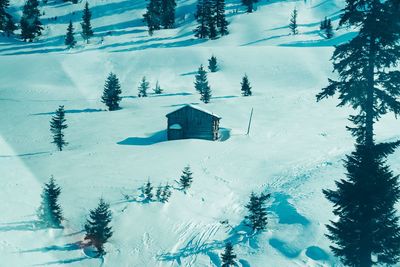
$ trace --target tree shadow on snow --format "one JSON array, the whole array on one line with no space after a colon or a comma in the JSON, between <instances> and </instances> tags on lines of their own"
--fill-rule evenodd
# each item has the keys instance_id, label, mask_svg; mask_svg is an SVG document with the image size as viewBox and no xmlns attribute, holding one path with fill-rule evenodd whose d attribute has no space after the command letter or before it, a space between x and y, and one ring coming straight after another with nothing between
<instances>
[{"instance_id":1,"label":"tree shadow on snow","mask_svg":"<svg viewBox=\"0 0 400 267\"><path fill-rule=\"evenodd\" d=\"M46 262L47 263L35 264L31 266L45 266L54 265L69 264L79 262L85 260L89 259L88 258L83 256L83 257L72 258L70 259L61 260Z\"/></svg>"},{"instance_id":2,"label":"tree shadow on snow","mask_svg":"<svg viewBox=\"0 0 400 267\"><path fill-rule=\"evenodd\" d=\"M144 146L151 145L166 141L167 141L167 132L166 130L163 130L156 132L147 137L129 137L119 142L116 143L119 145L125 145Z\"/></svg>"},{"instance_id":3,"label":"tree shadow on snow","mask_svg":"<svg viewBox=\"0 0 400 267\"><path fill-rule=\"evenodd\" d=\"M68 251L79 250L81 247L81 242L79 241L80 242L71 243L60 246L56 245L38 248L26 250L21 251L21 253L28 253L41 252L60 251Z\"/></svg>"},{"instance_id":4,"label":"tree shadow on snow","mask_svg":"<svg viewBox=\"0 0 400 267\"><path fill-rule=\"evenodd\" d=\"M275 193L274 195L273 193L274 200L272 204L268 207L268 211L270 211L274 213L278 216L280 225L281 224L299 224L303 226L306 226L310 224L310 221L305 217L299 213L298 212L296 208L288 201L290 197L290 196L283 193Z\"/></svg>"},{"instance_id":5,"label":"tree shadow on snow","mask_svg":"<svg viewBox=\"0 0 400 267\"><path fill-rule=\"evenodd\" d=\"M0 232L17 231L34 231L43 229L40 227L39 226L37 222L32 220L33 221L25 221L6 223L1 223L0 226Z\"/></svg>"},{"instance_id":6,"label":"tree shadow on snow","mask_svg":"<svg viewBox=\"0 0 400 267\"><path fill-rule=\"evenodd\" d=\"M65 113L73 114L76 113L87 113L100 112L105 110L99 109L92 109L88 108L86 109L75 109L65 110ZM33 115L53 115L56 113L54 112L42 112L44 113L40 113L30 114Z\"/></svg>"}]
</instances>

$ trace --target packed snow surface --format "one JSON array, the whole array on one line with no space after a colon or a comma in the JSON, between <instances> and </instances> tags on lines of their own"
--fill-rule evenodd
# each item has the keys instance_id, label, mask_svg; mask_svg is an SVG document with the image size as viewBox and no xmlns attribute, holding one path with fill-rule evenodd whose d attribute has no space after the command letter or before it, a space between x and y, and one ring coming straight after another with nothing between
<instances>
[{"instance_id":1,"label":"packed snow surface","mask_svg":"<svg viewBox=\"0 0 400 267\"><path fill-rule=\"evenodd\" d=\"M72 19L78 32L83 2L76 5L50 1L44 8L45 34L35 43L23 43L16 40L0 39L0 204L0 266L141 266L221 266L220 255L227 240L233 242L238 264L242 267L293 266L341 266L330 251L325 226L333 217L331 204L323 197L322 188L334 188L334 180L343 177L342 158L353 149L353 139L345 129L351 109L334 107L338 102L334 99L316 103L315 96L327 83L327 77L333 77L330 59L334 45L349 40L355 33L341 28L332 40L325 40L319 31L319 23L324 16L331 17L336 28L344 0L274 1L262 0L253 14L245 14L239 1L226 1L230 35L209 42L195 39L192 31L195 26L193 16L196 0L178 0L177 29L159 31L149 38L142 21L145 5L143 0L88 1L92 7L95 36L87 46L78 38L79 46L67 51L62 43L67 23ZM221 116L221 141L193 140L166 141L166 114L188 104L201 108ZM83 227L88 211L96 206L101 196L111 204L114 235L106 245L107 253L103 260L91 258L78 246L84 235ZM52 174L62 189L60 200L66 219L63 230L42 230L34 227L42 186ZM270 193L268 231L252 237L243 225L245 206L252 191ZM141 203L139 188L149 180L156 186L167 182L176 188L182 169L188 164L192 167L194 183L187 193L174 189L170 201L166 203ZM211 55L215 55L219 63L219 72L207 74L213 96L209 104L203 104L194 88L194 75L201 64L206 65ZM68 127L65 132L69 144L64 151L58 152L52 143L48 122L60 104L65 106ZM106 77L112 70L120 79L123 96L121 110L108 112L100 99ZM400 124L388 115L377 126L377 138L384 141L399 138ZM147 77L153 88L158 80L165 93L137 99L137 88L143 75ZM294 6L299 10L299 36L289 35L288 20ZM254 94L250 97L241 97L240 83L244 74L248 75ZM395 173L400 173L399 151L388 160ZM12 1L14 14L18 16L22 1ZM246 135L251 109L254 110L250 133Z\"/></svg>"}]
</instances>

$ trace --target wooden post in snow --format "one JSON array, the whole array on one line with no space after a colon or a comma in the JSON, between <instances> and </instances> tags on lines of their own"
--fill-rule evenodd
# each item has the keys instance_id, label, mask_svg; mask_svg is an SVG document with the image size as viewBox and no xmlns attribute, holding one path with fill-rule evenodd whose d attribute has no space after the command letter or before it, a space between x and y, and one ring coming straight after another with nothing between
<instances>
[{"instance_id":1,"label":"wooden post in snow","mask_svg":"<svg viewBox=\"0 0 400 267\"><path fill-rule=\"evenodd\" d=\"M253 109L252 107L251 111L248 127L246 136L247 135L249 135L251 125L253 113Z\"/></svg>"}]
</instances>

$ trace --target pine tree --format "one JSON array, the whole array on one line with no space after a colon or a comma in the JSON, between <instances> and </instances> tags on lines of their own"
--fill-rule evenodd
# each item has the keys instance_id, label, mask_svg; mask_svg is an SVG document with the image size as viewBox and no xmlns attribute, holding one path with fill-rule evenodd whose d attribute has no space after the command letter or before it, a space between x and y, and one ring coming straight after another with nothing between
<instances>
[{"instance_id":1,"label":"pine tree","mask_svg":"<svg viewBox=\"0 0 400 267\"><path fill-rule=\"evenodd\" d=\"M248 77L246 73L242 80L241 85L241 89L243 97L244 96L250 96L252 95L250 83L248 79Z\"/></svg>"},{"instance_id":2,"label":"pine tree","mask_svg":"<svg viewBox=\"0 0 400 267\"><path fill-rule=\"evenodd\" d=\"M161 12L161 25L162 25L164 29L170 29L174 27L175 21L175 15L176 1L174 0L161 0L161 7L162 5Z\"/></svg>"},{"instance_id":3,"label":"pine tree","mask_svg":"<svg viewBox=\"0 0 400 267\"><path fill-rule=\"evenodd\" d=\"M118 79L116 75L115 74L111 72L108 77L105 83L104 88L103 94L101 99L103 103L107 106L109 111L112 111L117 110L120 108L119 103L121 100L120 94L122 93L120 88L120 84Z\"/></svg>"},{"instance_id":4,"label":"pine tree","mask_svg":"<svg viewBox=\"0 0 400 267\"><path fill-rule=\"evenodd\" d=\"M291 32L293 35L297 35L298 33L298 29L297 20L298 12L296 8L295 8L292 13L289 25L289 28Z\"/></svg>"},{"instance_id":5,"label":"pine tree","mask_svg":"<svg viewBox=\"0 0 400 267\"><path fill-rule=\"evenodd\" d=\"M145 14L143 16L148 28L149 35L152 35L155 30L157 30L161 29L161 15L162 1L166 1L164 0L150 0L149 4L147 6L147 10Z\"/></svg>"},{"instance_id":6,"label":"pine tree","mask_svg":"<svg viewBox=\"0 0 400 267\"><path fill-rule=\"evenodd\" d=\"M195 89L200 93L201 97L201 101L205 102L203 103L207 103L210 101L211 95L211 90L208 84L207 78L207 74L202 64L199 68L198 73L195 77Z\"/></svg>"},{"instance_id":7,"label":"pine tree","mask_svg":"<svg viewBox=\"0 0 400 267\"><path fill-rule=\"evenodd\" d=\"M147 81L145 76L143 76L139 87L138 88L138 97L147 97L147 91L149 88L149 82Z\"/></svg>"},{"instance_id":8,"label":"pine tree","mask_svg":"<svg viewBox=\"0 0 400 267\"><path fill-rule=\"evenodd\" d=\"M225 12L225 0L214 0L215 2L215 16L216 26L218 30L218 33L223 36L229 34L228 27L229 24L226 19Z\"/></svg>"},{"instance_id":9,"label":"pine tree","mask_svg":"<svg viewBox=\"0 0 400 267\"><path fill-rule=\"evenodd\" d=\"M232 243L228 242L225 244L225 248L224 253L221 254L222 263L221 267L231 267L236 266L236 264L235 260L237 256L235 254L233 250L233 246Z\"/></svg>"},{"instance_id":10,"label":"pine tree","mask_svg":"<svg viewBox=\"0 0 400 267\"><path fill-rule=\"evenodd\" d=\"M23 13L20 21L21 31L21 38L25 41L33 42L34 38L41 35L43 29L42 24L39 19L41 14L40 13L38 0L27 0L23 8Z\"/></svg>"},{"instance_id":11,"label":"pine tree","mask_svg":"<svg viewBox=\"0 0 400 267\"><path fill-rule=\"evenodd\" d=\"M324 30L325 30L325 35L327 39L331 39L333 36L333 29L331 21L331 19L328 19L327 22L326 26Z\"/></svg>"},{"instance_id":12,"label":"pine tree","mask_svg":"<svg viewBox=\"0 0 400 267\"><path fill-rule=\"evenodd\" d=\"M335 244L331 247L333 251L346 265L368 267L376 264L383 265L390 265L396 263L400 257L400 232L399 217L396 213L395 204L400 200L399 185L398 177L393 175L386 163L386 158L400 145L400 141L389 143L375 143L374 136L374 125L385 113L392 112L396 115L400 115L400 103L397 99L400 95L400 71L393 69L398 63L400 56L399 32L398 13L395 19L393 12L393 1L367 0L363 1L348 0L340 21L339 26L356 27L358 35L346 43L337 46L332 58L335 71L339 74L339 80L329 80L329 84L317 97L317 101L338 94L340 101L338 106L344 106L348 105L357 110L359 114L350 116L350 120L355 126L347 128L356 139L356 150L346 159L347 179L338 180L336 190L324 190L325 195L334 205L334 214L339 218L328 225L330 240Z\"/></svg>"},{"instance_id":13,"label":"pine tree","mask_svg":"<svg viewBox=\"0 0 400 267\"><path fill-rule=\"evenodd\" d=\"M88 43L89 43L89 40L93 35L94 34L92 29L91 22L91 11L90 11L88 2L86 2L85 5L83 12L81 25L82 29L82 33L81 34L83 39Z\"/></svg>"},{"instance_id":14,"label":"pine tree","mask_svg":"<svg viewBox=\"0 0 400 267\"><path fill-rule=\"evenodd\" d=\"M246 6L247 8L246 12L248 13L252 13L255 9L254 8L254 4L258 2L257 0L242 0L242 4Z\"/></svg>"},{"instance_id":15,"label":"pine tree","mask_svg":"<svg viewBox=\"0 0 400 267\"><path fill-rule=\"evenodd\" d=\"M50 122L50 130L53 135L53 139L52 143L54 143L60 151L62 151L64 146L68 144L64 139L64 130L68 127L66 123L65 115L64 106L59 106L59 107L56 111Z\"/></svg>"},{"instance_id":16,"label":"pine tree","mask_svg":"<svg viewBox=\"0 0 400 267\"><path fill-rule=\"evenodd\" d=\"M9 36L14 33L14 32L17 28L13 20L13 17L11 15L7 14L7 19L6 24L4 29L4 33L5 31L7 37L11 37Z\"/></svg>"},{"instance_id":17,"label":"pine tree","mask_svg":"<svg viewBox=\"0 0 400 267\"><path fill-rule=\"evenodd\" d=\"M157 81L154 89L153 90L154 93L157 94L162 94L163 92L163 90L160 86L158 81Z\"/></svg>"},{"instance_id":18,"label":"pine tree","mask_svg":"<svg viewBox=\"0 0 400 267\"><path fill-rule=\"evenodd\" d=\"M328 23L328 19L326 16L322 22L321 20L320 27L321 32L322 31L326 29Z\"/></svg>"},{"instance_id":19,"label":"pine tree","mask_svg":"<svg viewBox=\"0 0 400 267\"><path fill-rule=\"evenodd\" d=\"M270 198L270 194L265 194L267 195L262 194L258 197L253 191L250 196L249 203L245 206L248 210L248 215L246 216L245 217L247 225L251 227L254 232L259 231L263 231L266 229L267 223L267 213L265 205L266 205L266 200Z\"/></svg>"},{"instance_id":20,"label":"pine tree","mask_svg":"<svg viewBox=\"0 0 400 267\"><path fill-rule=\"evenodd\" d=\"M7 14L7 10L9 6L9 0L0 0L0 31L2 31L9 37L16 29L16 27L13 21L13 20L12 16L8 13Z\"/></svg>"},{"instance_id":21,"label":"pine tree","mask_svg":"<svg viewBox=\"0 0 400 267\"><path fill-rule=\"evenodd\" d=\"M153 200L153 195L154 197L152 190L153 192L153 187L150 181L148 180L144 187L143 188L143 194L145 198L146 201L149 202Z\"/></svg>"},{"instance_id":22,"label":"pine tree","mask_svg":"<svg viewBox=\"0 0 400 267\"><path fill-rule=\"evenodd\" d=\"M209 64L208 67L211 72L216 72L218 69L217 62L217 58L214 56L213 56L208 60Z\"/></svg>"},{"instance_id":23,"label":"pine tree","mask_svg":"<svg viewBox=\"0 0 400 267\"><path fill-rule=\"evenodd\" d=\"M194 31L195 32L195 36L201 39L207 38L210 34L209 23L209 14L207 13L209 10L207 5L208 5L210 1L208 0L198 0L197 9L195 16L196 19L198 23L198 25Z\"/></svg>"},{"instance_id":24,"label":"pine tree","mask_svg":"<svg viewBox=\"0 0 400 267\"><path fill-rule=\"evenodd\" d=\"M218 34L216 20L216 6L214 0L207 0L205 1L206 7L206 18L209 30L209 38L212 39L213 39L217 38Z\"/></svg>"},{"instance_id":25,"label":"pine tree","mask_svg":"<svg viewBox=\"0 0 400 267\"><path fill-rule=\"evenodd\" d=\"M156 197L157 201L164 203L168 201L172 193L171 190L171 188L168 183L164 186L159 185L157 188L156 193Z\"/></svg>"},{"instance_id":26,"label":"pine tree","mask_svg":"<svg viewBox=\"0 0 400 267\"><path fill-rule=\"evenodd\" d=\"M70 20L65 39L65 44L68 48L72 48L76 45L76 41L74 37L74 30L73 25L71 20Z\"/></svg>"},{"instance_id":27,"label":"pine tree","mask_svg":"<svg viewBox=\"0 0 400 267\"><path fill-rule=\"evenodd\" d=\"M183 169L182 174L180 178L179 185L180 183L181 190L183 190L185 192L190 188L192 183L193 183L193 176L192 178L193 173L192 173L189 165Z\"/></svg>"},{"instance_id":28,"label":"pine tree","mask_svg":"<svg viewBox=\"0 0 400 267\"><path fill-rule=\"evenodd\" d=\"M58 199L61 192L61 188L56 184L54 179L55 178L51 177L48 183L45 183L41 196L42 200L39 209L37 210L37 214L39 221L40 225L47 228L62 228L61 224L63 219L62 211L61 207L58 202Z\"/></svg>"},{"instance_id":29,"label":"pine tree","mask_svg":"<svg viewBox=\"0 0 400 267\"><path fill-rule=\"evenodd\" d=\"M86 234L85 239L91 241L93 246L97 249L100 257L106 254L104 249L104 245L113 234L112 229L109 225L112 219L112 215L109 204L105 202L103 198L101 198L98 205L95 209L90 211L89 216L84 227Z\"/></svg>"}]
</instances>

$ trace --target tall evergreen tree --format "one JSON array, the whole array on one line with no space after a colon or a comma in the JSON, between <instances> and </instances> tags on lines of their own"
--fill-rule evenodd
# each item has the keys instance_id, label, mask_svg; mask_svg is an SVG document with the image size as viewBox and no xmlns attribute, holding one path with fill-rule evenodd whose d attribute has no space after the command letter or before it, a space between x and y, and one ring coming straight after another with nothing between
<instances>
[{"instance_id":1,"label":"tall evergreen tree","mask_svg":"<svg viewBox=\"0 0 400 267\"><path fill-rule=\"evenodd\" d=\"M369 267L375 264L393 264L399 260L400 254L400 231L399 218L396 213L395 204L400 200L398 177L394 176L385 162L386 157L393 152L400 142L384 143L376 144L374 138L374 125L382 115L392 111L395 115L400 115L400 103L397 99L400 95L400 72L393 68L398 63L400 56L399 38L400 26L393 15L392 1L366 0L362 1L347 0L339 26L357 27L358 33L350 42L337 46L332 58L335 71L339 74L339 80L329 80L329 84L317 97L317 101L338 93L340 101L338 106L348 105L357 110L359 114L350 116L350 121L356 126L348 128L357 141L356 150L346 159L347 178L337 182L338 190L324 190L325 195L334 205L334 212L339 218L328 226L329 237L335 245L331 246L333 251L346 265L365 267Z\"/></svg>"},{"instance_id":2,"label":"tall evergreen tree","mask_svg":"<svg viewBox=\"0 0 400 267\"><path fill-rule=\"evenodd\" d=\"M140 84L138 88L138 97L147 97L147 92L149 88L149 82L147 81L145 76L143 76Z\"/></svg>"},{"instance_id":3,"label":"tall evergreen tree","mask_svg":"<svg viewBox=\"0 0 400 267\"><path fill-rule=\"evenodd\" d=\"M251 96L252 94L250 83L248 79L248 77L246 73L242 80L241 85L241 89L243 97L244 96Z\"/></svg>"},{"instance_id":4,"label":"tall evergreen tree","mask_svg":"<svg viewBox=\"0 0 400 267\"><path fill-rule=\"evenodd\" d=\"M118 110L120 108L119 103L121 100L120 94L122 93L119 81L117 77L114 73L111 72L108 77L105 83L103 93L101 100L108 108L109 112L110 111Z\"/></svg>"},{"instance_id":5,"label":"tall evergreen tree","mask_svg":"<svg viewBox=\"0 0 400 267\"><path fill-rule=\"evenodd\" d=\"M217 29L219 34L223 36L229 34L228 27L229 24L226 19L225 12L225 0L214 0L215 2L215 20Z\"/></svg>"},{"instance_id":6,"label":"tall evergreen tree","mask_svg":"<svg viewBox=\"0 0 400 267\"><path fill-rule=\"evenodd\" d=\"M68 144L65 140L64 137L64 130L68 127L66 123L65 115L64 106L59 106L59 107L56 111L50 122L50 130L53 135L53 139L52 143L54 143L60 151L62 151L64 146Z\"/></svg>"},{"instance_id":7,"label":"tall evergreen tree","mask_svg":"<svg viewBox=\"0 0 400 267\"><path fill-rule=\"evenodd\" d=\"M76 45L76 41L74 37L74 30L73 25L71 19L70 21L67 30L66 36L65 39L65 44L68 48L72 48Z\"/></svg>"},{"instance_id":8,"label":"tall evergreen tree","mask_svg":"<svg viewBox=\"0 0 400 267\"><path fill-rule=\"evenodd\" d=\"M170 29L174 27L175 21L175 15L176 1L174 0L161 0L161 25L162 25L164 29Z\"/></svg>"},{"instance_id":9,"label":"tall evergreen tree","mask_svg":"<svg viewBox=\"0 0 400 267\"><path fill-rule=\"evenodd\" d=\"M39 4L38 0L27 0L23 8L23 13L20 21L21 31L21 38L25 41L33 42L34 38L41 35L43 29L42 24L40 21L40 15Z\"/></svg>"},{"instance_id":10,"label":"tall evergreen tree","mask_svg":"<svg viewBox=\"0 0 400 267\"><path fill-rule=\"evenodd\" d=\"M55 178L51 177L48 183L45 183L41 196L41 203L39 209L37 210L37 214L39 221L40 225L49 228L62 228L61 224L63 219L62 211L61 207L58 202L58 199L61 192L61 188L56 184L54 179Z\"/></svg>"},{"instance_id":11,"label":"tall evergreen tree","mask_svg":"<svg viewBox=\"0 0 400 267\"><path fill-rule=\"evenodd\" d=\"M252 13L254 10L254 4L259 1L253 0L242 0L242 4L247 7L247 8L246 12L248 13Z\"/></svg>"},{"instance_id":12,"label":"tall evergreen tree","mask_svg":"<svg viewBox=\"0 0 400 267\"><path fill-rule=\"evenodd\" d=\"M92 29L91 22L91 15L92 17L91 11L90 11L88 2L86 2L85 5L83 12L81 25L82 29L82 33L81 34L83 39L88 43L89 43L89 40L93 35L94 34Z\"/></svg>"},{"instance_id":13,"label":"tall evergreen tree","mask_svg":"<svg viewBox=\"0 0 400 267\"><path fill-rule=\"evenodd\" d=\"M16 28L15 24L14 24L12 16L7 12L7 10L9 6L9 0L0 0L0 31L2 31L8 36L9 36L13 33Z\"/></svg>"},{"instance_id":14,"label":"tall evergreen tree","mask_svg":"<svg viewBox=\"0 0 400 267\"><path fill-rule=\"evenodd\" d=\"M13 17L9 14L7 14L7 20L5 26L4 31L7 37L11 37L9 36L14 33L14 32L17 28L14 22Z\"/></svg>"},{"instance_id":15,"label":"tall evergreen tree","mask_svg":"<svg viewBox=\"0 0 400 267\"><path fill-rule=\"evenodd\" d=\"M210 39L214 39L217 38L218 34L217 28L216 13L216 9L215 0L206 0L205 5L206 3L206 18L209 30L209 37Z\"/></svg>"},{"instance_id":16,"label":"tall evergreen tree","mask_svg":"<svg viewBox=\"0 0 400 267\"><path fill-rule=\"evenodd\" d=\"M216 72L218 70L217 59L215 56L210 56L212 57L208 60L209 64L208 67L211 72Z\"/></svg>"},{"instance_id":17,"label":"tall evergreen tree","mask_svg":"<svg viewBox=\"0 0 400 267\"><path fill-rule=\"evenodd\" d=\"M233 250L233 246L231 242L227 242L225 245L225 248L224 253L221 254L222 263L221 267L232 267L236 266L236 264L235 260L237 256L235 254Z\"/></svg>"},{"instance_id":18,"label":"tall evergreen tree","mask_svg":"<svg viewBox=\"0 0 400 267\"><path fill-rule=\"evenodd\" d=\"M208 0L198 0L197 6L197 10L195 14L195 17L198 23L198 25L194 31L195 32L195 36L201 39L205 39L206 38L210 35L209 22L209 14L208 12L210 11L209 6L210 1Z\"/></svg>"},{"instance_id":19,"label":"tall evergreen tree","mask_svg":"<svg viewBox=\"0 0 400 267\"><path fill-rule=\"evenodd\" d=\"M260 196L257 196L253 191L250 196L249 203L245 206L248 210L248 215L244 218L246 219L246 223L251 227L254 232L259 231L264 231L266 228L267 224L267 220L266 201L270 198L270 194L260 194Z\"/></svg>"},{"instance_id":20,"label":"tall evergreen tree","mask_svg":"<svg viewBox=\"0 0 400 267\"><path fill-rule=\"evenodd\" d=\"M192 173L189 165L183 169L182 174L180 178L179 185L180 183L181 190L183 190L185 192L190 188L192 183L193 183L193 173Z\"/></svg>"},{"instance_id":21,"label":"tall evergreen tree","mask_svg":"<svg viewBox=\"0 0 400 267\"><path fill-rule=\"evenodd\" d=\"M98 205L95 209L90 211L89 216L84 226L86 234L85 239L91 241L93 246L97 249L99 256L102 256L106 254L104 249L104 245L113 234L110 224L112 220L112 215L109 204L105 202L103 198L101 198Z\"/></svg>"},{"instance_id":22,"label":"tall evergreen tree","mask_svg":"<svg viewBox=\"0 0 400 267\"><path fill-rule=\"evenodd\" d=\"M293 35L297 35L298 33L298 27L297 20L298 12L296 8L295 8L292 13L289 25L289 28L291 32Z\"/></svg>"},{"instance_id":23,"label":"tall evergreen tree","mask_svg":"<svg viewBox=\"0 0 400 267\"><path fill-rule=\"evenodd\" d=\"M147 10L146 12L143 16L148 28L149 35L152 35L155 30L157 30L161 29L162 5L162 1L166 1L164 0L150 0L147 6Z\"/></svg>"},{"instance_id":24,"label":"tall evergreen tree","mask_svg":"<svg viewBox=\"0 0 400 267\"><path fill-rule=\"evenodd\" d=\"M204 69L203 65L201 65L198 70L198 72L195 77L195 89L200 93L201 97L201 101L205 102L203 103L207 103L210 101L211 95L211 90L209 84L208 86L207 74L205 70Z\"/></svg>"}]
</instances>

